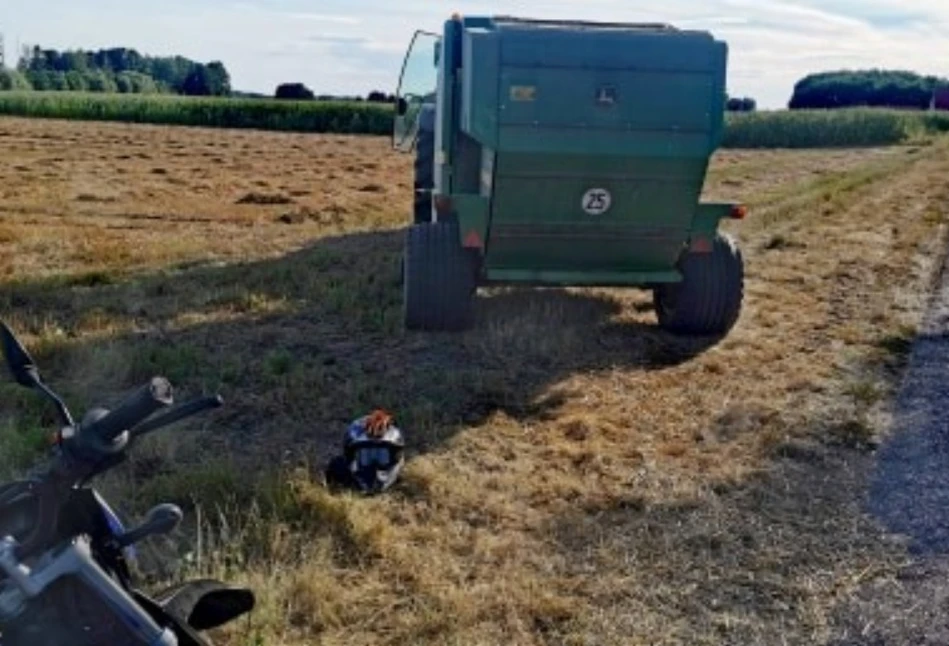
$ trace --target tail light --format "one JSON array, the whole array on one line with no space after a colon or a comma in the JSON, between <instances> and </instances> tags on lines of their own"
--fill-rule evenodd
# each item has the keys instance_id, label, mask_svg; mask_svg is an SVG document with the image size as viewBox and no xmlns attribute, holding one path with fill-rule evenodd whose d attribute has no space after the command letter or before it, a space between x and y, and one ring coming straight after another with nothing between
<instances>
[{"instance_id":1,"label":"tail light","mask_svg":"<svg viewBox=\"0 0 949 646\"><path fill-rule=\"evenodd\" d=\"M471 249L479 249L483 248L483 242L481 237L476 230L470 230L463 240L463 247Z\"/></svg>"}]
</instances>

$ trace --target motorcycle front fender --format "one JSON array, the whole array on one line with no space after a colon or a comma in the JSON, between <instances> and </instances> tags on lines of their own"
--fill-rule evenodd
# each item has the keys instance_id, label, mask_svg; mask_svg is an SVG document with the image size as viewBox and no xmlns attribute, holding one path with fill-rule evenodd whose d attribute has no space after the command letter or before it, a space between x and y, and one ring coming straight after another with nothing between
<instances>
[{"instance_id":1,"label":"motorcycle front fender","mask_svg":"<svg viewBox=\"0 0 949 646\"><path fill-rule=\"evenodd\" d=\"M158 602L167 614L187 623L194 630L205 631L220 627L253 610L256 601L253 593L250 589L233 587L218 581L209 579L203 579L183 583L156 596Z\"/></svg>"}]
</instances>

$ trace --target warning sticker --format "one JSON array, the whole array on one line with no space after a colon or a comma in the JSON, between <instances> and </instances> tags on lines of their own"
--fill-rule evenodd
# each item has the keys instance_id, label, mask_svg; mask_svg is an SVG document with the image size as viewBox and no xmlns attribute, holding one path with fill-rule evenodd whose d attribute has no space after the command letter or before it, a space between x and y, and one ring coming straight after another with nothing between
<instances>
[{"instance_id":1,"label":"warning sticker","mask_svg":"<svg viewBox=\"0 0 949 646\"><path fill-rule=\"evenodd\" d=\"M519 102L533 102L536 98L536 86L520 85L513 85L510 89L510 97L512 101Z\"/></svg>"}]
</instances>

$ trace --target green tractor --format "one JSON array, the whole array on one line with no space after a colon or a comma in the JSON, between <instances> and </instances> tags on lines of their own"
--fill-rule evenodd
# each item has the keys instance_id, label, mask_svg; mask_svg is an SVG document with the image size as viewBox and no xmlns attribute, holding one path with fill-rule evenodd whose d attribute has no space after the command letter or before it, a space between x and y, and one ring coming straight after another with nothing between
<instances>
[{"instance_id":1,"label":"green tractor","mask_svg":"<svg viewBox=\"0 0 949 646\"><path fill-rule=\"evenodd\" d=\"M416 32L404 63L398 91L393 145L399 151L416 153L414 222L407 234L403 259L404 323L409 330L459 331L472 324L474 299L478 286L501 285L623 287L652 289L659 325L676 334L725 335L734 327L742 306L744 274L743 257L732 239L718 231L722 219L745 217L745 206L728 203L699 203L710 158L719 146L724 128L727 45L705 32L680 30L664 24L620 24L455 16L445 22L442 34Z\"/></svg>"}]
</instances>

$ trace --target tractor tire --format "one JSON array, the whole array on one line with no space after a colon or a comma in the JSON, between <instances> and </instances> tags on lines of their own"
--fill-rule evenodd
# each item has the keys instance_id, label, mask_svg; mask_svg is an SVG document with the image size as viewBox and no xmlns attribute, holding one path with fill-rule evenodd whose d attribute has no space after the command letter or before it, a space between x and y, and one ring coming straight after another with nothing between
<instances>
[{"instance_id":1,"label":"tractor tire","mask_svg":"<svg viewBox=\"0 0 949 646\"><path fill-rule=\"evenodd\" d=\"M685 252L678 266L684 277L681 283L659 285L654 290L654 304L660 326L667 331L681 335L726 335L737 322L741 310L744 292L744 263L741 251L730 237L720 234L714 238L712 251L708 253Z\"/></svg>"},{"instance_id":2,"label":"tractor tire","mask_svg":"<svg viewBox=\"0 0 949 646\"><path fill-rule=\"evenodd\" d=\"M429 222L412 226L407 233L404 264L403 292L404 324L407 329L415 331L461 331L471 326L473 315L473 303L476 287L472 257L460 243L458 225L454 222Z\"/></svg>"},{"instance_id":3,"label":"tractor tire","mask_svg":"<svg viewBox=\"0 0 949 646\"><path fill-rule=\"evenodd\" d=\"M434 131L423 127L419 131L417 139L414 172L414 223L428 222L432 221L432 194L434 187L435 135Z\"/></svg>"}]
</instances>

